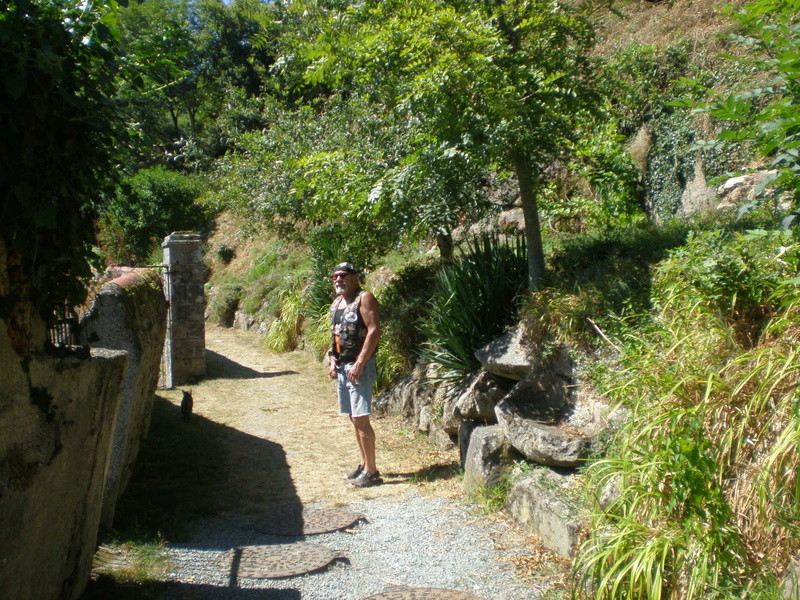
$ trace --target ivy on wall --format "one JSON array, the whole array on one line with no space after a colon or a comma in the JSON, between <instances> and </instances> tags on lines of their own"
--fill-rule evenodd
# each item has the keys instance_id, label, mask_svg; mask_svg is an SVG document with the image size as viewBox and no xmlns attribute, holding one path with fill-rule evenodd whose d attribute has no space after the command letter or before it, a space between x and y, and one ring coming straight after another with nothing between
<instances>
[{"instance_id":1,"label":"ivy on wall","mask_svg":"<svg viewBox=\"0 0 800 600\"><path fill-rule=\"evenodd\" d=\"M751 145L744 143L729 144L725 146L709 145L698 148L694 144L710 135L699 124L695 113L688 109L677 109L663 114L650 123L653 136L653 145L648 156L647 170L645 174L646 202L650 214L659 223L676 216L682 205L682 197L688 183L695 177L696 161L699 157L706 181L713 185L715 180L742 168L752 155ZM714 127L720 128L725 124L717 123Z\"/></svg>"}]
</instances>

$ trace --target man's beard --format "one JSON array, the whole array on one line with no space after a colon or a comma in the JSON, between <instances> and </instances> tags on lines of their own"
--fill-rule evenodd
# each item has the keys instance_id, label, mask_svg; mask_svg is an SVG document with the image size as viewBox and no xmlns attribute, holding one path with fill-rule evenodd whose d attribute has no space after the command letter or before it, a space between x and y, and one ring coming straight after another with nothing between
<instances>
[{"instance_id":1,"label":"man's beard","mask_svg":"<svg viewBox=\"0 0 800 600\"><path fill-rule=\"evenodd\" d=\"M334 286L337 294L344 294L347 290L347 285L343 283L338 283Z\"/></svg>"}]
</instances>

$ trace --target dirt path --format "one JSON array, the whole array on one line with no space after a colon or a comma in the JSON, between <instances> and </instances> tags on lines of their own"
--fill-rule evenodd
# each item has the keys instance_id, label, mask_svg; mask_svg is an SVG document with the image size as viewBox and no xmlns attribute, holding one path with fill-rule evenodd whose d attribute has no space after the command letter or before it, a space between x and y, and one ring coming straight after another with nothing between
<instances>
[{"instance_id":1,"label":"dirt path","mask_svg":"<svg viewBox=\"0 0 800 600\"><path fill-rule=\"evenodd\" d=\"M440 473L452 474L458 462L457 451L439 452L418 435L407 430L398 418L372 418L377 438L378 465L386 481L386 485L355 491L341 477L358 463L359 456L352 426L347 418L337 415L334 384L327 375L327 369L306 353L273 354L265 351L261 338L252 333L210 326L207 330L208 377L192 388L195 414L237 430L244 435L230 436L229 480L239 498L240 510L264 511L265 505L296 499L303 503L322 502L332 505L347 504L356 493L365 498L401 496L411 487L437 494L454 494L458 492L457 478L441 478ZM275 445L266 449L258 440L265 440ZM170 400L178 402L177 391Z\"/></svg>"}]
</instances>

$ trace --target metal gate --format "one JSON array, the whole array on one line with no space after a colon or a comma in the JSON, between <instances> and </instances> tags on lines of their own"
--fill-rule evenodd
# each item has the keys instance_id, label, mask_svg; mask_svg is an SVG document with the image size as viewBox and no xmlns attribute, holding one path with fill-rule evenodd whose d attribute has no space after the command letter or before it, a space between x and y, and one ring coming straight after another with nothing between
<instances>
[{"instance_id":1,"label":"metal gate","mask_svg":"<svg viewBox=\"0 0 800 600\"><path fill-rule=\"evenodd\" d=\"M172 281L172 272L167 264L157 265L163 272L163 288L166 304L167 302L166 325L166 331L164 343L162 351L158 383L157 385L158 389L172 389L173 385L172 380L172 325L173 321L171 297Z\"/></svg>"}]
</instances>

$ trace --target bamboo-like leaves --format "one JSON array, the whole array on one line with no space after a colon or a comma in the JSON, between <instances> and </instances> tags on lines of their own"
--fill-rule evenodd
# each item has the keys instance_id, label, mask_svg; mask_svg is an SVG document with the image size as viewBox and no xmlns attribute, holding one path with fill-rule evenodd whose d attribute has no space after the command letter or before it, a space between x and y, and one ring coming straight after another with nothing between
<instances>
[{"instance_id":1,"label":"bamboo-like leaves","mask_svg":"<svg viewBox=\"0 0 800 600\"><path fill-rule=\"evenodd\" d=\"M577 564L597 599L694 599L740 597L765 584L800 547L797 532L800 521L800 416L797 387L800 374L796 292L780 278L790 275L773 261L780 237L750 237L746 245L739 245L743 238L714 236L691 244L661 265L655 276L660 313L656 315L660 329L626 348L627 367L613 391L615 397L627 396L631 418L615 439L608 456L587 470L597 490L613 485L619 494L614 501L598 507L593 529L597 533L582 550ZM725 332L755 314L769 316L756 339L732 336ZM757 299L764 312L729 309ZM734 269L713 271L717 266L737 264L760 268ZM795 246L781 246L781 255L794 256ZM703 259L712 271L703 271Z\"/></svg>"}]
</instances>

